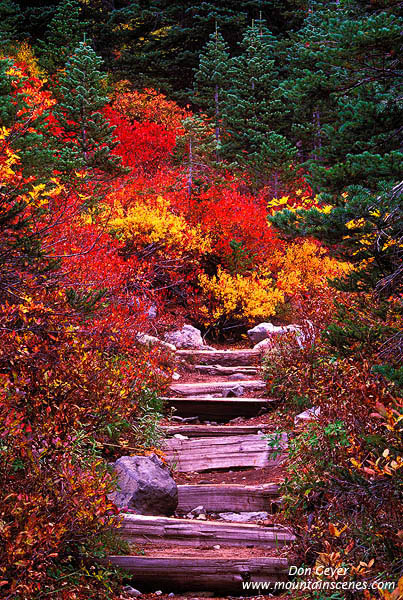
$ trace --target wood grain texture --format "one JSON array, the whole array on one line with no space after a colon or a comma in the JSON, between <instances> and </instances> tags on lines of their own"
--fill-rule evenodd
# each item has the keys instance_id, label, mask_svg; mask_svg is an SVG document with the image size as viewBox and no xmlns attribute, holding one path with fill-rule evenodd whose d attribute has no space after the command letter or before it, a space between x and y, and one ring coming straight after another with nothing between
<instances>
[{"instance_id":1,"label":"wood grain texture","mask_svg":"<svg viewBox=\"0 0 403 600\"><path fill-rule=\"evenodd\" d=\"M237 558L235 554L232 559L209 558L203 559L167 557L111 556L107 557L110 563L126 570L133 574L133 584L143 589L153 590L157 588L169 591L187 591L208 590L216 592L233 592L243 596L242 581L267 581L274 582L287 580L288 564L287 559L267 557L261 558Z\"/></svg>"},{"instance_id":2,"label":"wood grain texture","mask_svg":"<svg viewBox=\"0 0 403 600\"><path fill-rule=\"evenodd\" d=\"M258 368L251 366L232 366L210 365L194 365L194 369L200 373L205 374L216 375L220 376L239 375L249 375L253 376L258 374Z\"/></svg>"},{"instance_id":3,"label":"wood grain texture","mask_svg":"<svg viewBox=\"0 0 403 600\"><path fill-rule=\"evenodd\" d=\"M236 484L186 485L178 485L178 510L188 512L198 506L202 505L207 512L236 512L265 511L270 512L273 500L278 499L279 493L279 485L272 483L253 486L248 486Z\"/></svg>"},{"instance_id":4,"label":"wood grain texture","mask_svg":"<svg viewBox=\"0 0 403 600\"><path fill-rule=\"evenodd\" d=\"M222 394L232 389L237 389L240 385L244 390L251 391L263 391L266 387L266 383L261 380L249 380L215 381L191 383L175 383L170 386L171 392L180 396L193 396L209 394Z\"/></svg>"},{"instance_id":5,"label":"wood grain texture","mask_svg":"<svg viewBox=\"0 0 403 600\"><path fill-rule=\"evenodd\" d=\"M224 436L256 434L260 431L264 432L270 426L266 424L252 425L206 425L181 424L177 425L162 426L162 428L166 436L170 437L179 434L190 438L207 437L222 437Z\"/></svg>"},{"instance_id":6,"label":"wood grain texture","mask_svg":"<svg viewBox=\"0 0 403 600\"><path fill-rule=\"evenodd\" d=\"M201 544L213 545L217 544L238 547L252 546L272 548L277 548L293 542L296 538L284 528L280 526L264 527L253 524L244 524L214 521L206 521L156 516L125 514L120 529L121 534L128 542L143 543L151 543L154 547L160 543L165 546L168 544L194 547Z\"/></svg>"},{"instance_id":7,"label":"wood grain texture","mask_svg":"<svg viewBox=\"0 0 403 600\"><path fill-rule=\"evenodd\" d=\"M185 439L172 438L165 440L162 448L168 463L173 468L180 472L199 472L214 469L230 469L234 467L265 467L277 465L282 461L282 454L287 445L287 435L282 433L280 453L269 446L268 441L260 434L251 434L249 435Z\"/></svg>"},{"instance_id":8,"label":"wood grain texture","mask_svg":"<svg viewBox=\"0 0 403 600\"><path fill-rule=\"evenodd\" d=\"M255 416L262 410L266 411L271 410L277 402L273 399L244 397L216 398L190 397L180 397L162 398L167 406L175 409L175 414L182 417L198 417L213 420L219 422L227 422L232 419L239 416L246 417L251 417Z\"/></svg>"},{"instance_id":9,"label":"wood grain texture","mask_svg":"<svg viewBox=\"0 0 403 600\"><path fill-rule=\"evenodd\" d=\"M185 360L194 364L214 365L231 366L250 365L254 366L260 360L261 356L260 351L251 349L242 349L238 350L220 350L212 351L190 350L176 350L176 358Z\"/></svg>"}]
</instances>

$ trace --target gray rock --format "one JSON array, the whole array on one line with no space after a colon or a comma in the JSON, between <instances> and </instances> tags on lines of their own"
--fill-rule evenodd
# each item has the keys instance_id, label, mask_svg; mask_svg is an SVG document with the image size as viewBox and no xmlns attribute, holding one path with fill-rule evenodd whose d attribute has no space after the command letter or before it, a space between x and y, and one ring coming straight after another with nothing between
<instances>
[{"instance_id":1,"label":"gray rock","mask_svg":"<svg viewBox=\"0 0 403 600\"><path fill-rule=\"evenodd\" d=\"M123 456L116 461L114 468L116 472L119 489L108 496L120 508L126 507L144 515L170 515L175 512L178 502L178 493L177 486L168 469L156 455L148 456Z\"/></svg>"},{"instance_id":2,"label":"gray rock","mask_svg":"<svg viewBox=\"0 0 403 600\"><path fill-rule=\"evenodd\" d=\"M229 375L228 378L230 380L234 380L234 381L238 380L238 381L250 379L250 375L248 375L240 373L234 373L236 374Z\"/></svg>"},{"instance_id":3,"label":"gray rock","mask_svg":"<svg viewBox=\"0 0 403 600\"><path fill-rule=\"evenodd\" d=\"M240 417L235 417L235 418L230 420L229 422L230 424L234 424L243 423L245 421L245 417L238 416Z\"/></svg>"},{"instance_id":4,"label":"gray rock","mask_svg":"<svg viewBox=\"0 0 403 600\"><path fill-rule=\"evenodd\" d=\"M320 414L320 407L312 407L301 413L297 415L294 419L294 424L297 425L301 423L306 422L312 421L318 418Z\"/></svg>"},{"instance_id":5,"label":"gray rock","mask_svg":"<svg viewBox=\"0 0 403 600\"><path fill-rule=\"evenodd\" d=\"M198 520L207 520L207 519L206 515L202 513L203 514L199 514L196 518Z\"/></svg>"},{"instance_id":6,"label":"gray rock","mask_svg":"<svg viewBox=\"0 0 403 600\"><path fill-rule=\"evenodd\" d=\"M194 508L189 513L197 516L205 512L205 510L203 506L201 505Z\"/></svg>"},{"instance_id":7,"label":"gray rock","mask_svg":"<svg viewBox=\"0 0 403 600\"><path fill-rule=\"evenodd\" d=\"M231 512L219 513L220 518L226 521L232 522L245 523L258 520L263 520L268 518L269 514L264 511L260 511L256 512L245 512L237 513Z\"/></svg>"},{"instance_id":8,"label":"gray rock","mask_svg":"<svg viewBox=\"0 0 403 600\"><path fill-rule=\"evenodd\" d=\"M142 596L142 593L138 590L128 585L129 586L125 586L124 589L125 594L126 594L133 597L137 597Z\"/></svg>"},{"instance_id":9,"label":"gray rock","mask_svg":"<svg viewBox=\"0 0 403 600\"><path fill-rule=\"evenodd\" d=\"M181 330L178 330L165 334L164 339L167 342L176 346L176 348L187 349L193 349L214 350L209 346L205 345L200 330L186 323Z\"/></svg>"},{"instance_id":10,"label":"gray rock","mask_svg":"<svg viewBox=\"0 0 403 600\"><path fill-rule=\"evenodd\" d=\"M256 349L256 345L264 340L289 333L298 331L300 336L302 335L301 329L296 325L290 325L277 327L270 323L262 323L247 331L248 335L253 344L255 344L254 348Z\"/></svg>"},{"instance_id":11,"label":"gray rock","mask_svg":"<svg viewBox=\"0 0 403 600\"><path fill-rule=\"evenodd\" d=\"M241 397L244 395L245 391L244 387L240 385L239 385L227 390L223 393L223 397Z\"/></svg>"},{"instance_id":12,"label":"gray rock","mask_svg":"<svg viewBox=\"0 0 403 600\"><path fill-rule=\"evenodd\" d=\"M159 345L175 353L176 349L175 344L168 343L167 341L163 341L156 337L144 333L140 333L136 335L136 341L140 344L146 346L151 347L155 345Z\"/></svg>"}]
</instances>

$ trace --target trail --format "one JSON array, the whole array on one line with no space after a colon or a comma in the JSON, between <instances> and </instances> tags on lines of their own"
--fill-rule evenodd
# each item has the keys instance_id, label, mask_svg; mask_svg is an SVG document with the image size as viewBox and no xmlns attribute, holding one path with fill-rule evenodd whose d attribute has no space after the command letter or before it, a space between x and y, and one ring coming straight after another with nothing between
<instances>
[{"instance_id":1,"label":"trail","mask_svg":"<svg viewBox=\"0 0 403 600\"><path fill-rule=\"evenodd\" d=\"M242 582L268 581L272 583L286 581L294 536L282 519L278 485L283 478L282 462L287 452L287 435L270 433L274 429L265 417L275 404L271 399L264 397L266 386L260 375L260 354L252 349L207 351L183 350L176 353L178 368L182 375L179 381L172 383L166 403L173 411L173 416L164 424L167 438L163 449L178 485L179 499L177 512L174 517L151 517L131 514L124 517L122 535L142 553L111 558L114 563L133 573L134 585L142 590L182 593L197 599L197 592L214 592L216 597L225 594L240 596L248 595Z\"/></svg>"}]
</instances>

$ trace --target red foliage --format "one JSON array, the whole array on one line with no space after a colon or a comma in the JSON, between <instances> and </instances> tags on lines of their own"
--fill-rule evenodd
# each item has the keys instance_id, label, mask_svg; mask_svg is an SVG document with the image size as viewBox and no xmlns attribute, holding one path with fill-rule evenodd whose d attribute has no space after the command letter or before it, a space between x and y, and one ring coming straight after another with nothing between
<instances>
[{"instance_id":1,"label":"red foliage","mask_svg":"<svg viewBox=\"0 0 403 600\"><path fill-rule=\"evenodd\" d=\"M123 158L123 165L131 167L136 174L142 172L148 175L154 174L163 165L169 160L174 146L176 137L174 132L165 128L162 124L147 121L141 122L131 122L108 105L104 111L111 125L116 127L115 134L120 142L114 152Z\"/></svg>"}]
</instances>

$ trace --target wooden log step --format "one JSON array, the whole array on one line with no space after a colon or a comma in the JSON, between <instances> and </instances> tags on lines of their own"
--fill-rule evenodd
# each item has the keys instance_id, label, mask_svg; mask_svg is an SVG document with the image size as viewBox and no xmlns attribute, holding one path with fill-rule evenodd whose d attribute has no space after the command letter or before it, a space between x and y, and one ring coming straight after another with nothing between
<instances>
[{"instance_id":1,"label":"wooden log step","mask_svg":"<svg viewBox=\"0 0 403 600\"><path fill-rule=\"evenodd\" d=\"M158 557L130 556L109 556L108 559L110 563L133 574L133 583L141 588L154 591L157 587L168 592L174 591L207 591L227 593L233 592L239 595L247 595L242 586L242 581L269 581L273 583L277 581L287 581L288 559L268 557L238 558L236 555L231 558Z\"/></svg>"},{"instance_id":2,"label":"wooden log step","mask_svg":"<svg viewBox=\"0 0 403 600\"><path fill-rule=\"evenodd\" d=\"M273 501L278 499L279 493L279 484L270 483L266 484L248 486L237 484L178 485L178 511L188 512L200 505L202 505L207 512L230 512L271 511Z\"/></svg>"},{"instance_id":3,"label":"wooden log step","mask_svg":"<svg viewBox=\"0 0 403 600\"><path fill-rule=\"evenodd\" d=\"M185 417L196 417L209 419L220 422L227 421L239 416L248 417L256 416L260 410L270 410L276 402L274 399L260 398L243 397L215 398L193 397L172 397L170 398L163 398L167 406L174 408L178 416Z\"/></svg>"},{"instance_id":4,"label":"wooden log step","mask_svg":"<svg viewBox=\"0 0 403 600\"><path fill-rule=\"evenodd\" d=\"M238 388L240 386L248 391L263 391L266 387L266 383L261 380L239 380L235 381L215 381L192 383L182 383L184 384L176 383L171 385L170 390L175 394L182 396L193 396L211 394L220 394L222 395L229 390Z\"/></svg>"},{"instance_id":5,"label":"wooden log step","mask_svg":"<svg viewBox=\"0 0 403 600\"><path fill-rule=\"evenodd\" d=\"M125 514L119 530L123 538L130 542L137 543L151 543L154 547L158 544L165 546L169 544L173 545L194 546L202 544L236 546L250 546L276 548L295 542L295 536L288 532L286 528L276 525L270 527L253 524L244 524L214 521L206 521L166 517L131 514Z\"/></svg>"},{"instance_id":6,"label":"wooden log step","mask_svg":"<svg viewBox=\"0 0 403 600\"><path fill-rule=\"evenodd\" d=\"M251 349L241 349L237 350L217 350L213 351L191 350L176 350L176 358L185 360L194 364L231 366L248 365L255 365L261 357L260 351Z\"/></svg>"},{"instance_id":7,"label":"wooden log step","mask_svg":"<svg viewBox=\"0 0 403 600\"><path fill-rule=\"evenodd\" d=\"M226 376L238 374L245 375L258 375L258 368L253 366L232 366L210 365L194 365L194 369L199 372L203 374L217 375L222 376Z\"/></svg>"},{"instance_id":8,"label":"wooden log step","mask_svg":"<svg viewBox=\"0 0 403 600\"><path fill-rule=\"evenodd\" d=\"M162 426L162 428L166 436L182 435L190 438L211 437L220 437L224 436L256 434L260 431L264 432L269 426L268 424L252 425L206 425L181 424L177 425Z\"/></svg>"},{"instance_id":9,"label":"wooden log step","mask_svg":"<svg viewBox=\"0 0 403 600\"><path fill-rule=\"evenodd\" d=\"M264 467L273 466L281 463L284 457L284 451L287 446L287 435L283 433L279 441L280 449L276 450L270 447L267 439L258 434L236 436L184 439L172 438L165 440L162 448L168 463L171 467L179 472L200 472L215 469L230 469L236 467Z\"/></svg>"}]
</instances>

